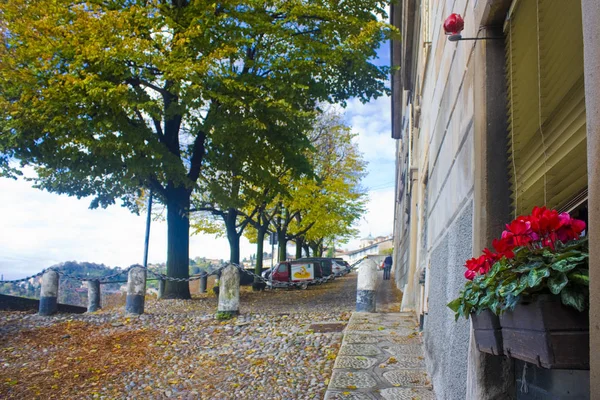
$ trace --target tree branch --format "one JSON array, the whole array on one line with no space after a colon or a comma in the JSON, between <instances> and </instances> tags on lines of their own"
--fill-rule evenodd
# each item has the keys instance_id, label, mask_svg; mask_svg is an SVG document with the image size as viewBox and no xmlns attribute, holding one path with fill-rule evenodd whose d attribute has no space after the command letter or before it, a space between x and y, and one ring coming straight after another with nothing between
<instances>
[{"instance_id":1,"label":"tree branch","mask_svg":"<svg viewBox=\"0 0 600 400\"><path fill-rule=\"evenodd\" d=\"M297 239L297 238L306 234L312 227L316 222L315 220L314 222L310 223L306 228L301 231L300 231L293 235L288 235L288 239L291 240Z\"/></svg>"},{"instance_id":2,"label":"tree branch","mask_svg":"<svg viewBox=\"0 0 600 400\"><path fill-rule=\"evenodd\" d=\"M151 83L136 77L131 77L133 78L126 79L126 83L128 83L134 86L144 86L153 90L163 95L167 94L167 91L163 88L157 86Z\"/></svg>"},{"instance_id":3,"label":"tree branch","mask_svg":"<svg viewBox=\"0 0 600 400\"><path fill-rule=\"evenodd\" d=\"M202 162L204 156L205 148L205 142L206 136L204 131L199 131L194 142L192 150L192 156L190 162L191 163L190 170L188 174L188 178L193 182L197 181L200 174Z\"/></svg>"},{"instance_id":4,"label":"tree branch","mask_svg":"<svg viewBox=\"0 0 600 400\"><path fill-rule=\"evenodd\" d=\"M149 181L149 188L156 193L163 199L166 199L166 190L162 185L156 178L157 177L151 177Z\"/></svg>"}]
</instances>

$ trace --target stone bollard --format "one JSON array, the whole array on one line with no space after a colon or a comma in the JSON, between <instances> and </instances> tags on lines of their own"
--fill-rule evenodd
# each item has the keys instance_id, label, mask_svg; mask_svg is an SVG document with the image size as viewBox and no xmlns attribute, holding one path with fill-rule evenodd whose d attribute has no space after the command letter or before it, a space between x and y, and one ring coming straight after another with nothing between
<instances>
[{"instance_id":1,"label":"stone bollard","mask_svg":"<svg viewBox=\"0 0 600 400\"><path fill-rule=\"evenodd\" d=\"M101 299L100 282L97 280L91 280L87 281L88 291L88 303L87 312L95 312L101 308Z\"/></svg>"},{"instance_id":2,"label":"stone bollard","mask_svg":"<svg viewBox=\"0 0 600 400\"><path fill-rule=\"evenodd\" d=\"M157 299L162 299L164 295L166 281L164 279L160 279L159 281L158 288L158 294Z\"/></svg>"},{"instance_id":3,"label":"stone bollard","mask_svg":"<svg viewBox=\"0 0 600 400\"><path fill-rule=\"evenodd\" d=\"M218 305L217 316L216 314L217 319L228 319L235 315L239 314L240 277L240 275L238 268L232 265L230 265L223 269L220 279Z\"/></svg>"},{"instance_id":4,"label":"stone bollard","mask_svg":"<svg viewBox=\"0 0 600 400\"><path fill-rule=\"evenodd\" d=\"M57 303L59 283L59 275L57 271L53 270L48 270L43 274L39 305L39 315L48 316L57 312Z\"/></svg>"},{"instance_id":5,"label":"stone bollard","mask_svg":"<svg viewBox=\"0 0 600 400\"><path fill-rule=\"evenodd\" d=\"M202 276L199 281L199 292L202 293L206 293L207 287L207 281L208 275L204 272L203 271Z\"/></svg>"},{"instance_id":6,"label":"stone bollard","mask_svg":"<svg viewBox=\"0 0 600 400\"><path fill-rule=\"evenodd\" d=\"M146 269L140 266L135 266L129 270L127 285L127 293L125 309L127 313L134 314L143 314L144 310L144 305L146 286Z\"/></svg>"},{"instance_id":7,"label":"stone bollard","mask_svg":"<svg viewBox=\"0 0 600 400\"><path fill-rule=\"evenodd\" d=\"M357 285L357 289L356 312L376 312L376 297L377 275L377 264L371 260L364 260L369 262L363 262L358 270Z\"/></svg>"}]
</instances>

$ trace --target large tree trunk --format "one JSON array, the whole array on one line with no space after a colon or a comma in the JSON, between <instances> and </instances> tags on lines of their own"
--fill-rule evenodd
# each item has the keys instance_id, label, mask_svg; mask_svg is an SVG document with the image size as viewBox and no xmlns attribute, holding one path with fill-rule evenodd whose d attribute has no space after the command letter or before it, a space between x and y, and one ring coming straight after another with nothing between
<instances>
[{"instance_id":1,"label":"large tree trunk","mask_svg":"<svg viewBox=\"0 0 600 400\"><path fill-rule=\"evenodd\" d=\"M312 252L312 256L315 257L322 257L323 248L322 243L323 242L312 242L310 245Z\"/></svg>"},{"instance_id":2,"label":"large tree trunk","mask_svg":"<svg viewBox=\"0 0 600 400\"><path fill-rule=\"evenodd\" d=\"M284 232L278 232L278 244L279 262L285 261L287 257L287 240L286 236Z\"/></svg>"},{"instance_id":3,"label":"large tree trunk","mask_svg":"<svg viewBox=\"0 0 600 400\"><path fill-rule=\"evenodd\" d=\"M229 243L230 247L230 261L231 263L239 265L240 261L240 237L237 231L236 223L237 221L237 210L233 209L228 209L225 219L226 230Z\"/></svg>"},{"instance_id":4,"label":"large tree trunk","mask_svg":"<svg viewBox=\"0 0 600 400\"><path fill-rule=\"evenodd\" d=\"M264 241L266 234L267 228L259 228L257 231L257 249L255 269L255 273L259 275L261 274L263 265L264 245Z\"/></svg>"},{"instance_id":5,"label":"large tree trunk","mask_svg":"<svg viewBox=\"0 0 600 400\"><path fill-rule=\"evenodd\" d=\"M303 242L303 246L306 256L309 257L310 257L310 248L309 244L305 242L304 244Z\"/></svg>"},{"instance_id":6,"label":"large tree trunk","mask_svg":"<svg viewBox=\"0 0 600 400\"><path fill-rule=\"evenodd\" d=\"M267 231L267 227L257 229L257 249L255 269L255 274L261 275L262 271L263 264L264 244L264 239ZM264 283L255 276L253 286L253 290L260 290L264 288Z\"/></svg>"},{"instance_id":7,"label":"large tree trunk","mask_svg":"<svg viewBox=\"0 0 600 400\"><path fill-rule=\"evenodd\" d=\"M297 238L296 241L296 259L298 259L302 258L303 242L304 241L300 238Z\"/></svg>"},{"instance_id":8,"label":"large tree trunk","mask_svg":"<svg viewBox=\"0 0 600 400\"><path fill-rule=\"evenodd\" d=\"M170 188L167 192L167 222L168 234L167 238L168 242L167 247L167 274L169 277L182 278L189 278L189 214L190 194L188 190L183 188ZM190 299L189 282L186 281L180 282L166 280L165 291L162 299Z\"/></svg>"}]
</instances>

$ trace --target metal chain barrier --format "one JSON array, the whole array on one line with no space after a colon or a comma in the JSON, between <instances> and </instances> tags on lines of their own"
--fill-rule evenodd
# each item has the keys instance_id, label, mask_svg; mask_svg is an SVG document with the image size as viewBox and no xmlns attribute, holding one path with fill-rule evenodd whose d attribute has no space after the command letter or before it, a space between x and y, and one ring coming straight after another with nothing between
<instances>
[{"instance_id":1,"label":"metal chain barrier","mask_svg":"<svg viewBox=\"0 0 600 400\"><path fill-rule=\"evenodd\" d=\"M210 272L211 273L204 272L198 275L191 276L187 278L182 278L170 277L164 274L155 272L151 270L147 270L150 274L154 275L156 278L167 281L182 282L188 282L201 279L201 278L219 274L223 269L230 264L223 264L218 268Z\"/></svg>"},{"instance_id":2,"label":"metal chain barrier","mask_svg":"<svg viewBox=\"0 0 600 400\"><path fill-rule=\"evenodd\" d=\"M332 279L332 275L315 279L298 282L293 282L273 281L246 269L238 264L232 263L225 263L216 269L208 273L206 272L186 278L182 278L170 277L164 274L156 272L146 268L147 272L159 279L167 281L182 282L189 282L213 275L217 275L227 266L232 265L242 272L251 276L255 279L272 287L302 287L309 284L322 284ZM128 273L133 267L141 268L145 268L139 265L132 265L126 269L117 271L109 275L98 277L82 277L69 274L56 267L49 267L36 274L24 278L13 280L1 280L0 284L5 283L18 283L42 276L47 271L52 270L56 271L61 277L82 282L85 281L99 281L102 283L111 283L108 280ZM368 257L365 256L349 266L347 270L352 270Z\"/></svg>"},{"instance_id":3,"label":"metal chain barrier","mask_svg":"<svg viewBox=\"0 0 600 400\"><path fill-rule=\"evenodd\" d=\"M43 275L46 271L50 270L52 268L47 268L38 273L24 278L13 280L0 280L0 284L7 283L18 283L28 281L29 279L36 278Z\"/></svg>"}]
</instances>

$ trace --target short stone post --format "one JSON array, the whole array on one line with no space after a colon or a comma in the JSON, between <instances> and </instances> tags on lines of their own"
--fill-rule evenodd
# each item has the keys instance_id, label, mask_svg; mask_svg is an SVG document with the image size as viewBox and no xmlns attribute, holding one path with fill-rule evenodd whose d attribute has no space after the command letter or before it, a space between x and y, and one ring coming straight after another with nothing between
<instances>
[{"instance_id":1,"label":"short stone post","mask_svg":"<svg viewBox=\"0 0 600 400\"><path fill-rule=\"evenodd\" d=\"M87 312L95 312L101 308L101 297L100 284L99 280L91 280L87 281L88 293L88 303Z\"/></svg>"},{"instance_id":2,"label":"short stone post","mask_svg":"<svg viewBox=\"0 0 600 400\"><path fill-rule=\"evenodd\" d=\"M39 315L48 316L57 312L57 303L59 283L59 275L57 271L53 270L47 270L42 277L42 282L39 305Z\"/></svg>"},{"instance_id":3,"label":"short stone post","mask_svg":"<svg viewBox=\"0 0 600 400\"><path fill-rule=\"evenodd\" d=\"M202 293L206 293L207 287L207 281L208 275L206 272L202 272L202 275L199 281L199 292Z\"/></svg>"},{"instance_id":4,"label":"short stone post","mask_svg":"<svg viewBox=\"0 0 600 400\"><path fill-rule=\"evenodd\" d=\"M228 319L239 314L240 277L239 269L231 264L225 268L222 271L220 279L218 304L218 308L216 318L219 319Z\"/></svg>"},{"instance_id":5,"label":"short stone post","mask_svg":"<svg viewBox=\"0 0 600 400\"><path fill-rule=\"evenodd\" d=\"M158 288L158 294L157 299L162 299L164 295L165 287L165 283L166 283L165 279L159 279Z\"/></svg>"},{"instance_id":6,"label":"short stone post","mask_svg":"<svg viewBox=\"0 0 600 400\"><path fill-rule=\"evenodd\" d=\"M356 312L376 312L376 297L377 275L377 264L372 260L364 260L358 270L357 285L357 289Z\"/></svg>"},{"instance_id":7,"label":"short stone post","mask_svg":"<svg viewBox=\"0 0 600 400\"><path fill-rule=\"evenodd\" d=\"M146 286L146 269L140 266L135 266L130 269L128 274L126 302L125 309L127 313L134 314L143 314L144 310L144 305Z\"/></svg>"}]
</instances>

